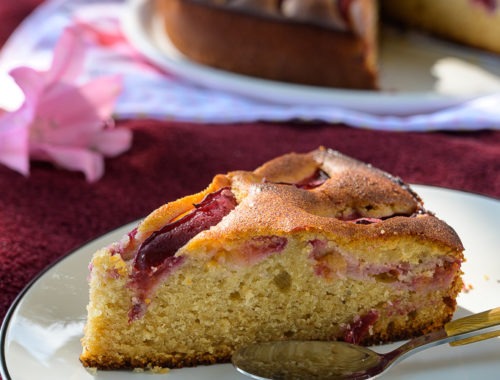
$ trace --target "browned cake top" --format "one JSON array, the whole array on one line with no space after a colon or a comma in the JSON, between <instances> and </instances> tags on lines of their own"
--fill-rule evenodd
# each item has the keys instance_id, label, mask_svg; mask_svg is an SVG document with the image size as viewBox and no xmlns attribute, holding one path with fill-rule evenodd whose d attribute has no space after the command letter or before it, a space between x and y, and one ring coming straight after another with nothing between
<instances>
[{"instance_id":1,"label":"browned cake top","mask_svg":"<svg viewBox=\"0 0 500 380\"><path fill-rule=\"evenodd\" d=\"M233 192L238 200L238 206L233 210L216 226L200 234L200 240L210 239L214 240L235 239L253 234L273 234L280 235L300 231L312 231L331 234L345 243L378 239L413 237L444 245L459 253L463 248L459 238L453 229L424 209L422 201L411 189L398 178L332 150L320 148L312 152L304 154L288 154L270 161L252 172L240 171L232 172L227 175Z\"/></svg>"},{"instance_id":2,"label":"browned cake top","mask_svg":"<svg viewBox=\"0 0 500 380\"><path fill-rule=\"evenodd\" d=\"M223 175L217 175L209 186L204 191L167 204L154 211L139 226L135 241L126 251L132 251L153 232L193 211L194 206L209 195L227 187L235 196L235 206L228 208L224 218L200 233L193 239L205 244L209 240L222 242L226 240L244 239L252 235L285 234L300 231L313 231L330 234L345 242L396 237L413 237L444 245L458 252L463 250L460 239L451 227L425 210L419 197L400 179L373 167L329 149L321 148L305 154L291 153L271 160L254 171L236 171Z\"/></svg>"}]
</instances>

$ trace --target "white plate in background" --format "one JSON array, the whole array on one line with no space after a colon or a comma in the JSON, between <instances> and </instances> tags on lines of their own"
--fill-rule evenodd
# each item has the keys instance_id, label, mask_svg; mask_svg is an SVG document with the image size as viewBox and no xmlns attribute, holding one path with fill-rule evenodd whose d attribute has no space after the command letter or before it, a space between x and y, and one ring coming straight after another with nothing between
<instances>
[{"instance_id":1,"label":"white plate in background","mask_svg":"<svg viewBox=\"0 0 500 380\"><path fill-rule=\"evenodd\" d=\"M430 112L456 105L480 96L500 91L500 56L438 40L415 33L401 33L385 27L382 31L380 51L380 75L382 91L349 90L301 85L262 79L236 74L199 64L188 59L175 49L165 34L161 21L151 8L153 2L145 0L128 0L128 6L122 18L123 31L132 45L153 62L163 68L196 84L270 103L295 105L336 106L359 111L383 115L400 115Z\"/></svg>"}]
</instances>

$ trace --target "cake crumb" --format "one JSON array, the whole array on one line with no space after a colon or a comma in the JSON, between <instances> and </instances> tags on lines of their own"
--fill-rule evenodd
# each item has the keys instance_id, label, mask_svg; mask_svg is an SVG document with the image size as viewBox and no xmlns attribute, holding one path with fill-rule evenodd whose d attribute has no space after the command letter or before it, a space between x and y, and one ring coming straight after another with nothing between
<instances>
[{"instance_id":1,"label":"cake crumb","mask_svg":"<svg viewBox=\"0 0 500 380\"><path fill-rule=\"evenodd\" d=\"M485 274L483 277L485 281L489 281L490 279L490 277L489 276Z\"/></svg>"},{"instance_id":2,"label":"cake crumb","mask_svg":"<svg viewBox=\"0 0 500 380\"><path fill-rule=\"evenodd\" d=\"M473 285L469 283L470 284L464 284L463 287L462 291L465 293L469 293L470 291L474 289Z\"/></svg>"},{"instance_id":3,"label":"cake crumb","mask_svg":"<svg viewBox=\"0 0 500 380\"><path fill-rule=\"evenodd\" d=\"M96 376L97 374L97 368L95 367L87 367L86 369L88 373L92 375L92 376Z\"/></svg>"},{"instance_id":4,"label":"cake crumb","mask_svg":"<svg viewBox=\"0 0 500 380\"><path fill-rule=\"evenodd\" d=\"M142 368L138 367L133 369L134 374L135 373L142 373L161 374L166 374L170 372L170 368L166 367L156 366L149 366L145 368Z\"/></svg>"},{"instance_id":5,"label":"cake crumb","mask_svg":"<svg viewBox=\"0 0 500 380\"><path fill-rule=\"evenodd\" d=\"M166 367L154 366L151 370L152 373L159 374L166 374L170 372L170 369Z\"/></svg>"}]
</instances>

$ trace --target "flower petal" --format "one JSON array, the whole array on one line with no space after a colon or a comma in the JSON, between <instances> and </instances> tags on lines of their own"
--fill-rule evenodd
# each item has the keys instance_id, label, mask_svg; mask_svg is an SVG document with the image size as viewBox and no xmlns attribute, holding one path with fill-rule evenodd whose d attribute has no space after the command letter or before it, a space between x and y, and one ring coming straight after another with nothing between
<instances>
[{"instance_id":1,"label":"flower petal","mask_svg":"<svg viewBox=\"0 0 500 380\"><path fill-rule=\"evenodd\" d=\"M29 150L28 146L29 136L28 125L32 119L33 109L25 103L20 109L14 112L4 113L0 116L0 162L12 169L17 171L26 176L29 174Z\"/></svg>"},{"instance_id":2,"label":"flower petal","mask_svg":"<svg viewBox=\"0 0 500 380\"><path fill-rule=\"evenodd\" d=\"M69 170L82 171L89 182L94 182L101 178L104 172L104 159L101 154L85 149L37 144L32 147L32 157L38 159L45 161L49 160L61 167Z\"/></svg>"},{"instance_id":3,"label":"flower petal","mask_svg":"<svg viewBox=\"0 0 500 380\"><path fill-rule=\"evenodd\" d=\"M87 47L85 43L75 28L67 27L63 31L58 41L54 51L52 64L47 74L45 83L48 84L60 81L74 81L83 70L84 62L84 58Z\"/></svg>"},{"instance_id":4,"label":"flower petal","mask_svg":"<svg viewBox=\"0 0 500 380\"><path fill-rule=\"evenodd\" d=\"M32 134L37 137L37 141L58 145L63 145L77 147L89 147L94 139L94 134L99 133L104 126L104 122L98 115L92 104L89 104L88 99L82 95L78 87L65 84L58 84L57 95L41 98L39 104L37 111L36 120L32 127L37 132Z\"/></svg>"},{"instance_id":5,"label":"flower petal","mask_svg":"<svg viewBox=\"0 0 500 380\"><path fill-rule=\"evenodd\" d=\"M110 118L118 94L121 88L121 82L120 77L110 77L92 81L81 87L76 87L72 85L63 83L55 84L51 89L40 101L37 112L36 121L33 125L34 132L32 136L36 137L36 141L59 145L90 148L94 146L97 138L105 126L105 121Z\"/></svg>"},{"instance_id":6,"label":"flower petal","mask_svg":"<svg viewBox=\"0 0 500 380\"><path fill-rule=\"evenodd\" d=\"M114 107L123 87L123 78L119 75L114 75L112 76L100 77L88 82L81 87L80 90L83 96L88 100L88 104L93 107L99 117L104 120L110 117L113 111Z\"/></svg>"},{"instance_id":7,"label":"flower petal","mask_svg":"<svg viewBox=\"0 0 500 380\"><path fill-rule=\"evenodd\" d=\"M108 157L113 157L118 155L130 149L132 142L132 133L129 129L123 128L114 128L112 129L105 129L95 136L93 147L98 151Z\"/></svg>"},{"instance_id":8,"label":"flower petal","mask_svg":"<svg viewBox=\"0 0 500 380\"><path fill-rule=\"evenodd\" d=\"M122 89L122 78L119 76L109 76L95 79L88 82L80 86L74 84L64 83L59 83L54 85L42 94L43 98L40 103L38 113L41 117L46 118L57 119L63 124L69 124L80 121L90 122L98 120L105 120L110 117L117 99Z\"/></svg>"},{"instance_id":9,"label":"flower petal","mask_svg":"<svg viewBox=\"0 0 500 380\"><path fill-rule=\"evenodd\" d=\"M42 92L44 87L43 74L29 67L18 67L12 70L8 73L11 75L24 94L25 102L29 102L31 107L36 107L40 93Z\"/></svg>"}]
</instances>

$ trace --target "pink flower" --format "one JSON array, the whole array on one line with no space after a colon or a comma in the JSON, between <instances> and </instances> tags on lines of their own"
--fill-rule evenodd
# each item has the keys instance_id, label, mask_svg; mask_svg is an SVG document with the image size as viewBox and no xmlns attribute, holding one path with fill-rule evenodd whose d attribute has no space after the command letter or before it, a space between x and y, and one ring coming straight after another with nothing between
<instances>
[{"instance_id":1,"label":"pink flower","mask_svg":"<svg viewBox=\"0 0 500 380\"><path fill-rule=\"evenodd\" d=\"M66 169L82 171L90 182L98 180L104 173L104 156L112 157L122 153L130 148L132 137L131 131L123 128L116 128L110 123L112 111L122 87L121 76L100 77L80 84L78 80L84 64L85 44L78 36L75 29L67 28L63 33L55 49L52 65L48 71L40 71L27 67L20 67L9 72L26 96L24 102L17 111L0 113L0 162L25 175L29 174L29 159L48 161Z\"/></svg>"}]
</instances>

